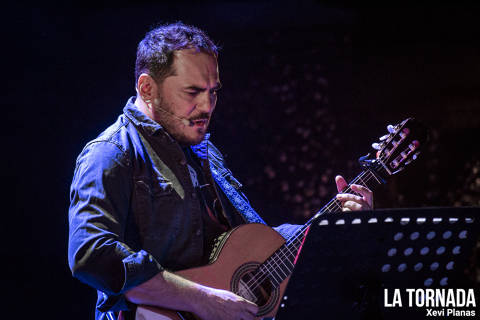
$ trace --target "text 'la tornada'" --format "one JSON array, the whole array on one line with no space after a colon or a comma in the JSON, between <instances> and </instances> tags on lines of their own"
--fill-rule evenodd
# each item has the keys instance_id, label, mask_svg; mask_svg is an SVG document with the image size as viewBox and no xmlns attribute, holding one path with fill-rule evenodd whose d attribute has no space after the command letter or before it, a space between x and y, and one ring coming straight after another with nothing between
<instances>
[{"instance_id":1,"label":"text 'la tornada'","mask_svg":"<svg viewBox=\"0 0 480 320\"><path fill-rule=\"evenodd\" d=\"M473 289L452 289L405 289L403 293L401 289L395 289L390 293L388 289L384 289L384 307L405 307L403 306L413 307L476 307L475 295ZM408 304L404 305L406 301Z\"/></svg>"}]
</instances>

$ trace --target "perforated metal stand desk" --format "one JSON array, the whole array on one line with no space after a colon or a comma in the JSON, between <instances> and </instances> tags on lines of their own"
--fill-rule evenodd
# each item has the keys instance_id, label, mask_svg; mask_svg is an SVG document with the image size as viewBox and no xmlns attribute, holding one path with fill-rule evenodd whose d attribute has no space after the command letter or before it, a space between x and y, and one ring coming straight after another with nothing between
<instances>
[{"instance_id":1,"label":"perforated metal stand desk","mask_svg":"<svg viewBox=\"0 0 480 320\"><path fill-rule=\"evenodd\" d=\"M384 210L326 215L322 217L311 226L298 262L294 270L277 316L276 320L299 319L403 319L427 319L427 307L408 307L408 297L405 290L409 288L422 289L475 288L477 306L476 310L478 318L480 300L478 296L479 289L474 280L474 270L469 270L473 263L475 245L480 233L480 208L440 208ZM402 296L402 307L385 307L385 289L388 289L387 303L392 303L394 289L400 289Z\"/></svg>"}]
</instances>

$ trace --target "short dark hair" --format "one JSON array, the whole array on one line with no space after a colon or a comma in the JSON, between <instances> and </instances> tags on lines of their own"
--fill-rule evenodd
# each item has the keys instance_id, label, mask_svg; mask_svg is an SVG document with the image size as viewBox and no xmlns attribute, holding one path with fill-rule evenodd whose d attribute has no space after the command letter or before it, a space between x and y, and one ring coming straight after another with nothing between
<instances>
[{"instance_id":1,"label":"short dark hair","mask_svg":"<svg viewBox=\"0 0 480 320\"><path fill-rule=\"evenodd\" d=\"M158 84L171 73L172 66L174 59L174 51L185 49L194 49L205 52L217 57L219 49L207 35L201 30L193 26L186 25L180 22L161 25L148 32L144 38L138 45L135 68L135 81L138 81L139 76L143 73L148 73Z\"/></svg>"}]
</instances>

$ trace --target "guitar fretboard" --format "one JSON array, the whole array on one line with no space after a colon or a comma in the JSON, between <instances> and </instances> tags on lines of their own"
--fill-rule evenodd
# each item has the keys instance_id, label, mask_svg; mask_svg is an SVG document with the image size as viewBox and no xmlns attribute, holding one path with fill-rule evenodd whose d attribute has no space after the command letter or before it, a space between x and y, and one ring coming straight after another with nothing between
<instances>
[{"instance_id":1,"label":"guitar fretboard","mask_svg":"<svg viewBox=\"0 0 480 320\"><path fill-rule=\"evenodd\" d=\"M263 282L268 279L274 287L278 287L292 272L299 255L305 238L311 224L324 214L338 212L342 211L342 203L334 197L306 223L295 232L291 237L287 239L284 245L283 245L260 266L247 285L253 290ZM354 179L350 183L342 192L360 195L351 189L351 184L357 184L371 189L377 185L382 184L383 180L371 170L365 170ZM375 170L380 171L380 167Z\"/></svg>"}]
</instances>

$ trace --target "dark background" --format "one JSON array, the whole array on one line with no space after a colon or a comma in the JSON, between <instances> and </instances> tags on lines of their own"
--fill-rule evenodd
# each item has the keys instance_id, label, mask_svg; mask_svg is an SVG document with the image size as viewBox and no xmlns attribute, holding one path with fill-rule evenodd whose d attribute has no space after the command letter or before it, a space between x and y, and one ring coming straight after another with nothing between
<instances>
[{"instance_id":1,"label":"dark background","mask_svg":"<svg viewBox=\"0 0 480 320\"><path fill-rule=\"evenodd\" d=\"M303 221L335 195L334 175L340 173L350 180L360 172L356 159L371 150L370 144L385 133L387 123L395 124L410 116L418 118L431 128L431 140L418 162L376 191L375 202L377 208L480 205L480 158L478 145L480 114L479 8L471 5L421 5L393 4L382 6L365 3L362 7L343 1L200 2L188 1L165 2L147 1L85 2L5 7L3 52L5 65L7 128L2 179L7 187L6 204L14 203L15 219L2 225L7 263L6 282L14 287L9 297L21 306L22 314L47 315L51 318L88 319L93 317L94 291L71 277L66 258L67 246L69 190L75 159L85 144L114 122L129 97L134 95L134 66L136 45L154 24L179 20L203 28L222 48L219 61L223 86L211 128L212 140L225 154L231 169L243 184L252 204L270 224Z\"/></svg>"}]
</instances>

